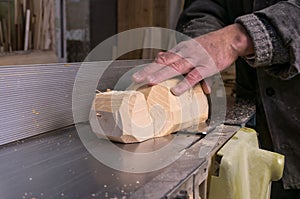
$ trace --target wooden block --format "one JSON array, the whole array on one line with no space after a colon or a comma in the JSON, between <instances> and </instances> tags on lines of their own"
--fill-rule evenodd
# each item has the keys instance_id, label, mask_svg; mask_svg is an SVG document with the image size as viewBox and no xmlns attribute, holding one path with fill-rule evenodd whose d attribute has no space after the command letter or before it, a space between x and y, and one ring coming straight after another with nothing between
<instances>
[{"instance_id":1,"label":"wooden block","mask_svg":"<svg viewBox=\"0 0 300 199\"><path fill-rule=\"evenodd\" d=\"M148 110L147 104L144 96L141 92L135 91L112 91L108 92L102 93L97 94L93 105L93 109L97 111L97 116L95 119L95 114L91 112L90 123L93 130L96 134L102 136L107 136L110 140L126 143L140 142L148 139L154 137L153 122ZM102 128L100 130L99 124Z\"/></svg>"},{"instance_id":2,"label":"wooden block","mask_svg":"<svg viewBox=\"0 0 300 199\"><path fill-rule=\"evenodd\" d=\"M207 99L199 84L192 89L180 96L174 96L169 90L180 81L177 79L172 79L151 87L144 87L140 88L136 91L115 91L100 93L96 95L92 108L90 116L90 123L93 131L100 136L107 136L110 140L126 143L141 142L149 139L168 135L174 132L192 127L197 128L204 125L208 117L208 104Z\"/></svg>"},{"instance_id":3,"label":"wooden block","mask_svg":"<svg viewBox=\"0 0 300 199\"><path fill-rule=\"evenodd\" d=\"M164 136L177 131L185 129L192 126L198 125L204 123L207 119L208 115L208 103L205 94L204 94L200 85L195 86L194 88L186 92L182 95L177 97L170 92L170 88L174 87L181 80L177 79L172 79L155 86L137 89L144 94L148 105L148 108L152 117L158 119L154 119L154 123L155 135L157 137Z\"/></svg>"}]
</instances>

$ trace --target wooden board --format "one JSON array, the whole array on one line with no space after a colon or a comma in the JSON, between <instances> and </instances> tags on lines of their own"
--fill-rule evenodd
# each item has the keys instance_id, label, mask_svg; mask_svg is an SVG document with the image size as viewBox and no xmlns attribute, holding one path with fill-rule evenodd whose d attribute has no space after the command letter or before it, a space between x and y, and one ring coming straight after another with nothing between
<instances>
[{"instance_id":1,"label":"wooden board","mask_svg":"<svg viewBox=\"0 0 300 199\"><path fill-rule=\"evenodd\" d=\"M169 28L169 0L163 0L165 1L157 0L122 0L118 2L118 32L122 32L128 30L136 28L147 27L158 27ZM152 52L152 49L138 49L121 56L119 59L141 59L139 58L148 59L153 59L156 55L157 51ZM126 44L118 44L121 45L126 45L136 42L136 40L144 40L145 35L140 38L129 38Z\"/></svg>"},{"instance_id":2,"label":"wooden board","mask_svg":"<svg viewBox=\"0 0 300 199\"><path fill-rule=\"evenodd\" d=\"M9 53L3 56L0 56L0 66L16 65L35 64L53 63L57 63L58 61L57 55L52 51L32 51L34 52L22 53Z\"/></svg>"}]
</instances>

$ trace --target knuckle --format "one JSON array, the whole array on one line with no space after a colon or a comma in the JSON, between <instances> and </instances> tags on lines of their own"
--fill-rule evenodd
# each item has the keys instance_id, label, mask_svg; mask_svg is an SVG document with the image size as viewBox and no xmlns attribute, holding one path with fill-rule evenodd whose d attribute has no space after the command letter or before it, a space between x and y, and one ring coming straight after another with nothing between
<instances>
[{"instance_id":1,"label":"knuckle","mask_svg":"<svg viewBox=\"0 0 300 199\"><path fill-rule=\"evenodd\" d=\"M171 67L177 71L178 72L182 72L184 68L183 63L181 62L174 62L176 63L172 63L171 66Z\"/></svg>"},{"instance_id":2,"label":"knuckle","mask_svg":"<svg viewBox=\"0 0 300 199\"><path fill-rule=\"evenodd\" d=\"M173 53L167 52L162 52L158 53L156 57L155 62L162 64L167 64L172 57L173 55Z\"/></svg>"},{"instance_id":3,"label":"knuckle","mask_svg":"<svg viewBox=\"0 0 300 199\"><path fill-rule=\"evenodd\" d=\"M202 76L198 70L195 70L191 71L189 74L188 72L187 78L194 83L195 82L197 82L201 80L202 78Z\"/></svg>"},{"instance_id":4,"label":"knuckle","mask_svg":"<svg viewBox=\"0 0 300 199\"><path fill-rule=\"evenodd\" d=\"M159 52L161 53L158 53L155 59L155 62L160 63L164 63L165 61L165 53L163 52Z\"/></svg>"},{"instance_id":5,"label":"knuckle","mask_svg":"<svg viewBox=\"0 0 300 199\"><path fill-rule=\"evenodd\" d=\"M181 60L176 62L172 64L171 63L171 67L177 71L178 72L182 73L186 73L190 71L191 67L191 65L186 61L182 59Z\"/></svg>"}]
</instances>

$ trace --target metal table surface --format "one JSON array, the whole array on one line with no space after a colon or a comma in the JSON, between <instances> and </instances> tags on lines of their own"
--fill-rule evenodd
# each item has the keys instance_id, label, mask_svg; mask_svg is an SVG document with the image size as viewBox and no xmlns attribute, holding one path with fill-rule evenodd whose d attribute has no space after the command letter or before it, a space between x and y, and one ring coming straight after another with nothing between
<instances>
[{"instance_id":1,"label":"metal table surface","mask_svg":"<svg viewBox=\"0 0 300 199\"><path fill-rule=\"evenodd\" d=\"M114 170L102 164L90 155L81 142L74 126L66 128L3 146L0 155L1 162L0 167L1 173L0 192L1 198L5 199L16 198L91 198L95 197L100 198L107 198L125 196L131 193L154 176L158 174L158 172L151 173L147 175L125 173Z\"/></svg>"},{"instance_id":2,"label":"metal table surface","mask_svg":"<svg viewBox=\"0 0 300 199\"><path fill-rule=\"evenodd\" d=\"M152 179L164 171L164 169L157 171L144 174L138 174L122 172L109 168L95 159L85 148L81 142L74 126L41 135L10 144L1 147L1 152L0 156L1 162L0 167L1 173L0 192L1 198L5 199L16 198L115 198L113 197L123 198L130 195ZM170 141L175 134L166 137L150 140L143 143L143 145L150 145L158 147ZM119 146L129 150L135 148L138 144L125 145L119 144ZM183 138L190 135L181 135Z\"/></svg>"},{"instance_id":3,"label":"metal table surface","mask_svg":"<svg viewBox=\"0 0 300 199\"><path fill-rule=\"evenodd\" d=\"M115 170L106 166L97 160L86 150L79 137L74 126L68 127L22 140L7 144L0 147L0 175L1 179L0 184L0 198L6 199L25 198L70 198L74 199L79 198L160 198L169 194L171 190L177 187L197 169L207 166L207 157L203 157L199 156L199 149L216 136L218 137L218 142L213 145L207 152L207 156L212 153L229 139L240 127L232 125L222 128L218 128L201 139L204 136L193 134L173 134L166 137L154 139L138 144L129 144L131 145L116 144L125 150L139 152L145 152L145 150L155 150L165 145L169 142L176 136L181 136L183 140L186 139L190 140L191 145L187 148L185 146L181 149L184 153L180 158L170 165L160 170L141 174L123 172ZM253 115L254 111L253 106L247 106L241 118L247 120ZM228 115L236 115L229 112L236 110L236 104L228 111ZM227 118L228 121L233 121L235 118Z\"/></svg>"}]
</instances>

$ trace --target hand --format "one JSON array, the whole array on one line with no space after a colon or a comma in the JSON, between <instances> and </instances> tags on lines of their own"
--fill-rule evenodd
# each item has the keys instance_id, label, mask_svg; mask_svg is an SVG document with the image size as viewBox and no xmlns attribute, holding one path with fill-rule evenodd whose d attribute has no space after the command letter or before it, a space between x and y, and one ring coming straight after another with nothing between
<instances>
[{"instance_id":1,"label":"hand","mask_svg":"<svg viewBox=\"0 0 300 199\"><path fill-rule=\"evenodd\" d=\"M133 81L137 83L145 82L151 85L157 84L165 80L182 74L186 74L185 78L176 86L171 89L172 93L175 95L180 95L202 80L215 74L228 67L240 56L244 56L252 54L254 52L251 40L242 26L238 24L233 24L217 31L186 41L180 43L172 49L167 52L160 52L157 56L154 62L150 64L143 69L133 74ZM204 91L209 91L208 86L205 82L203 83Z\"/></svg>"}]
</instances>

